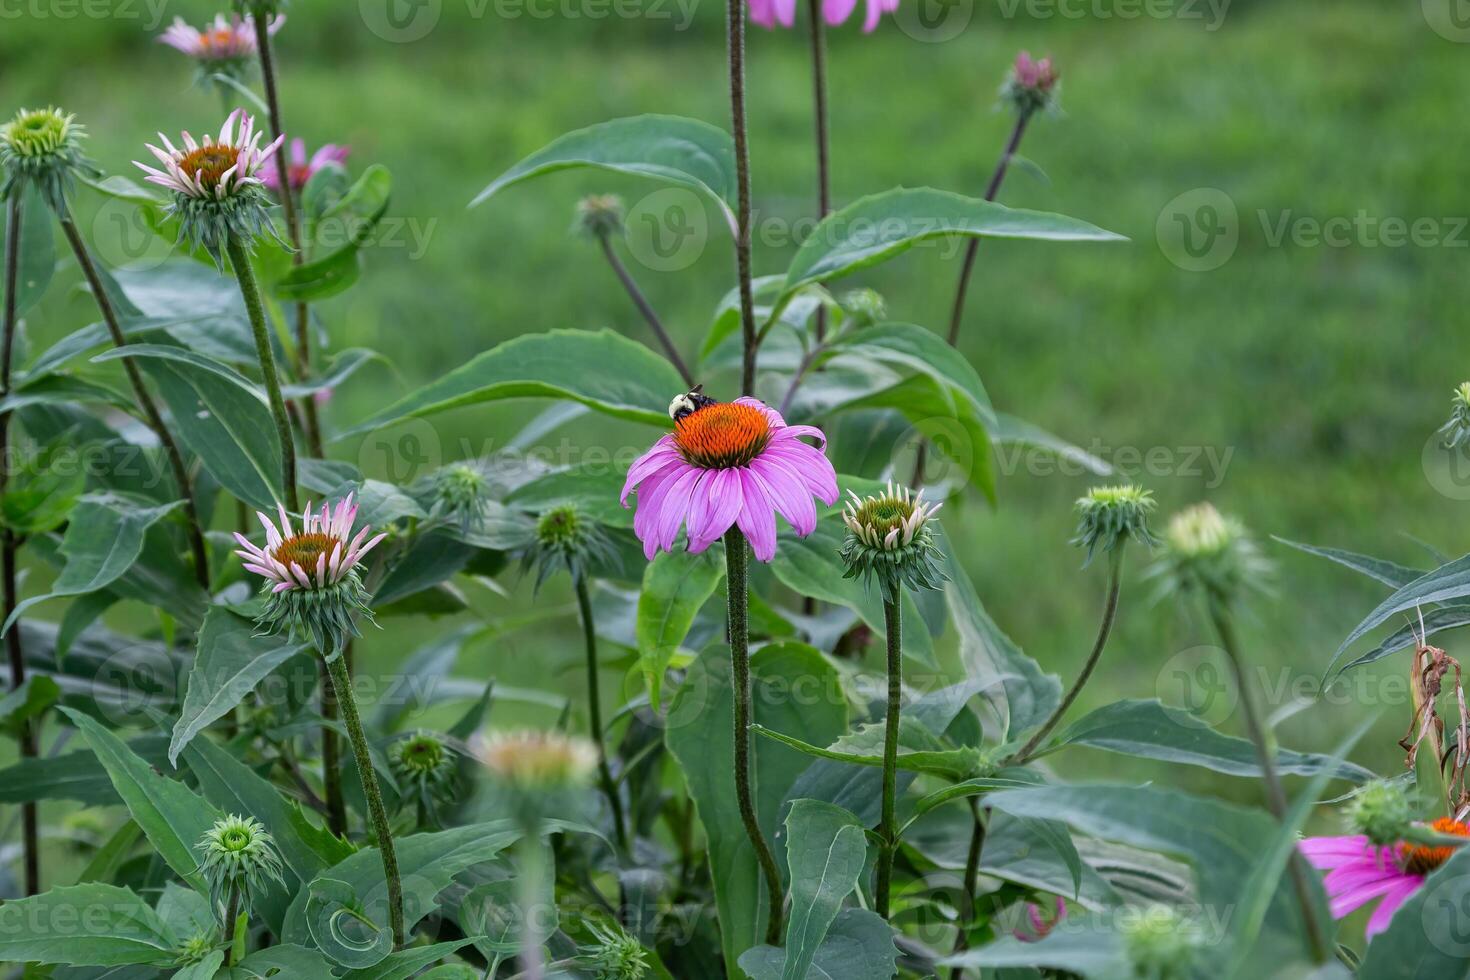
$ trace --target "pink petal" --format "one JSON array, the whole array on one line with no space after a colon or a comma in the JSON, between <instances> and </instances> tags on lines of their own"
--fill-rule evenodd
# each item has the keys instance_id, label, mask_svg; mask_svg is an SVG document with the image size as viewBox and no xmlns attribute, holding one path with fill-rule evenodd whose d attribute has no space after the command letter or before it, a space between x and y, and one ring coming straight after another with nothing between
<instances>
[{"instance_id":1,"label":"pink petal","mask_svg":"<svg viewBox=\"0 0 1470 980\"><path fill-rule=\"evenodd\" d=\"M1395 877L1388 877L1355 888L1332 897L1329 910L1334 918L1342 918L1373 899L1399 887L1403 879Z\"/></svg>"},{"instance_id":2,"label":"pink petal","mask_svg":"<svg viewBox=\"0 0 1470 980\"><path fill-rule=\"evenodd\" d=\"M1397 911L1414 893L1422 883L1422 878L1414 875L1400 881L1393 890L1387 892L1370 918L1365 929L1366 937L1371 940L1374 936L1384 931Z\"/></svg>"},{"instance_id":3,"label":"pink petal","mask_svg":"<svg viewBox=\"0 0 1470 980\"><path fill-rule=\"evenodd\" d=\"M779 459L759 457L751 462L749 468L764 481L767 494L776 509L799 536L805 537L814 531L817 519L815 507L804 483L796 472Z\"/></svg>"},{"instance_id":4,"label":"pink petal","mask_svg":"<svg viewBox=\"0 0 1470 980\"><path fill-rule=\"evenodd\" d=\"M759 561L768 562L774 557L776 546L775 510L767 497L760 478L746 469L740 468L733 471L739 474L743 497L742 509L737 519L738 526L750 542L753 552Z\"/></svg>"},{"instance_id":5,"label":"pink petal","mask_svg":"<svg viewBox=\"0 0 1470 980\"><path fill-rule=\"evenodd\" d=\"M750 396L743 396L734 400L734 403L754 407L762 412L773 430L786 427L784 419L779 412L757 399ZM794 9L794 0L791 1Z\"/></svg>"},{"instance_id":6,"label":"pink petal","mask_svg":"<svg viewBox=\"0 0 1470 980\"><path fill-rule=\"evenodd\" d=\"M646 453L637 459L629 469L621 495L621 502L626 508L628 496L637 485L670 464L683 461L674 445L672 436L664 436Z\"/></svg>"},{"instance_id":7,"label":"pink petal","mask_svg":"<svg viewBox=\"0 0 1470 980\"><path fill-rule=\"evenodd\" d=\"M680 529L684 525L690 505L690 498L695 487L705 476L707 471L691 467L671 485L666 496L660 520L657 526L657 545L661 550L670 551Z\"/></svg>"},{"instance_id":8,"label":"pink petal","mask_svg":"<svg viewBox=\"0 0 1470 980\"><path fill-rule=\"evenodd\" d=\"M856 4L856 0L823 0L823 12L824 20L830 25L840 25L850 16Z\"/></svg>"},{"instance_id":9,"label":"pink petal","mask_svg":"<svg viewBox=\"0 0 1470 980\"><path fill-rule=\"evenodd\" d=\"M689 550L696 553L702 552L715 540L723 536L739 515L743 501L740 478L735 468L710 471L709 477L692 496L688 524Z\"/></svg>"},{"instance_id":10,"label":"pink petal","mask_svg":"<svg viewBox=\"0 0 1470 980\"><path fill-rule=\"evenodd\" d=\"M774 10L774 0L750 0L750 17L753 22L767 28L774 28L776 22Z\"/></svg>"},{"instance_id":11,"label":"pink petal","mask_svg":"<svg viewBox=\"0 0 1470 980\"><path fill-rule=\"evenodd\" d=\"M1304 839L1298 843L1299 850L1313 866L1324 870L1334 868L1345 863L1372 856L1372 851L1367 837L1363 835L1318 837Z\"/></svg>"}]
</instances>

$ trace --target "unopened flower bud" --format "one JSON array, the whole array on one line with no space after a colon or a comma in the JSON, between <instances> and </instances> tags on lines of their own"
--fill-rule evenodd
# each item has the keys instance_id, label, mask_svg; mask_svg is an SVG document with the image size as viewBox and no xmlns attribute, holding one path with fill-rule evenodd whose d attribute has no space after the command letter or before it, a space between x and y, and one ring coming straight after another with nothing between
<instances>
[{"instance_id":1,"label":"unopened flower bud","mask_svg":"<svg viewBox=\"0 0 1470 980\"><path fill-rule=\"evenodd\" d=\"M1438 431L1444 436L1444 444L1446 449L1453 449L1470 440L1470 382L1464 382L1455 388L1451 400L1451 417Z\"/></svg>"},{"instance_id":2,"label":"unopened flower bud","mask_svg":"<svg viewBox=\"0 0 1470 980\"><path fill-rule=\"evenodd\" d=\"M1232 601L1245 589L1265 590L1265 583L1272 570L1271 564L1260 552L1243 524L1235 518L1222 515L1209 503L1200 503L1182 510L1170 520L1165 533L1165 552L1152 573L1162 581L1165 592L1202 594L1211 600Z\"/></svg>"},{"instance_id":3,"label":"unopened flower bud","mask_svg":"<svg viewBox=\"0 0 1470 980\"><path fill-rule=\"evenodd\" d=\"M1014 107L1019 114L1028 116L1040 110L1053 110L1057 106L1059 87L1059 73L1049 56L1035 61L1027 50L1017 54L1011 70L1001 90L1001 99Z\"/></svg>"},{"instance_id":4,"label":"unopened flower bud","mask_svg":"<svg viewBox=\"0 0 1470 980\"><path fill-rule=\"evenodd\" d=\"M1404 838L1416 815L1412 801L1401 782L1390 780L1376 780L1361 787L1351 800L1347 809L1347 819L1354 830L1366 836L1374 845L1387 846L1396 843Z\"/></svg>"},{"instance_id":5,"label":"unopened flower bud","mask_svg":"<svg viewBox=\"0 0 1470 980\"><path fill-rule=\"evenodd\" d=\"M940 554L933 532L933 517L943 504L928 504L906 488L897 488L890 482L883 494L862 499L851 491L842 516L849 532L841 554L848 568L845 577L877 580L885 601L896 602L903 586L915 589L940 589L946 577L940 567Z\"/></svg>"},{"instance_id":6,"label":"unopened flower bud","mask_svg":"<svg viewBox=\"0 0 1470 980\"><path fill-rule=\"evenodd\" d=\"M412 794L427 813L434 813L439 806L454 801L458 791L456 757L443 736L428 731L419 731L395 741L389 749L389 764L394 777L405 796Z\"/></svg>"},{"instance_id":7,"label":"unopened flower bud","mask_svg":"<svg viewBox=\"0 0 1470 980\"><path fill-rule=\"evenodd\" d=\"M641 980L648 972L647 954L640 942L616 926L605 926L594 923L589 928L595 941L593 945L580 947L587 968L596 980Z\"/></svg>"},{"instance_id":8,"label":"unopened flower bud","mask_svg":"<svg viewBox=\"0 0 1470 980\"><path fill-rule=\"evenodd\" d=\"M574 581L585 575L590 564L611 560L613 553L611 542L599 524L569 503L547 509L538 518L535 531L535 542L522 554L523 569L536 568L535 588L539 589L546 579L560 569L565 569Z\"/></svg>"},{"instance_id":9,"label":"unopened flower bud","mask_svg":"<svg viewBox=\"0 0 1470 980\"><path fill-rule=\"evenodd\" d=\"M576 209L576 219L574 228L596 239L600 239L621 233L623 229L624 207L621 198L615 195L592 195L579 200Z\"/></svg>"},{"instance_id":10,"label":"unopened flower bud","mask_svg":"<svg viewBox=\"0 0 1470 980\"><path fill-rule=\"evenodd\" d=\"M484 502L488 499L489 481L482 469L473 463L457 462L440 468L429 479L431 496L430 511L432 516L443 516L457 521L464 530L478 529L483 523Z\"/></svg>"},{"instance_id":11,"label":"unopened flower bud","mask_svg":"<svg viewBox=\"0 0 1470 980\"><path fill-rule=\"evenodd\" d=\"M1157 541L1147 525L1148 514L1157 506L1150 492L1133 485L1095 487L1076 501L1079 522L1073 543L1086 549L1086 561L1090 562L1097 551L1112 552L1130 540L1152 547Z\"/></svg>"},{"instance_id":12,"label":"unopened flower bud","mask_svg":"<svg viewBox=\"0 0 1470 980\"><path fill-rule=\"evenodd\" d=\"M1173 908L1165 905L1154 905L1124 917L1120 925L1126 951L1135 976L1141 980L1176 980L1190 975L1200 940L1196 926Z\"/></svg>"},{"instance_id":13,"label":"unopened flower bud","mask_svg":"<svg viewBox=\"0 0 1470 980\"><path fill-rule=\"evenodd\" d=\"M86 135L84 128L75 122L75 116L54 107L35 110L22 109L11 121L0 126L0 200L6 200L13 194L21 193L26 185L34 186L48 204L59 212L65 207L65 197L77 174L94 175L99 173L81 151L80 142Z\"/></svg>"},{"instance_id":14,"label":"unopened flower bud","mask_svg":"<svg viewBox=\"0 0 1470 980\"><path fill-rule=\"evenodd\" d=\"M200 870L208 883L216 903L224 907L232 890L250 894L262 888L270 881L284 884L281 859L271 836L258 821L249 817L230 815L215 822L197 843Z\"/></svg>"},{"instance_id":15,"label":"unopened flower bud","mask_svg":"<svg viewBox=\"0 0 1470 980\"><path fill-rule=\"evenodd\" d=\"M885 300L879 293L869 287L848 291L839 298L839 305L857 327L867 326L886 320L888 314Z\"/></svg>"}]
</instances>

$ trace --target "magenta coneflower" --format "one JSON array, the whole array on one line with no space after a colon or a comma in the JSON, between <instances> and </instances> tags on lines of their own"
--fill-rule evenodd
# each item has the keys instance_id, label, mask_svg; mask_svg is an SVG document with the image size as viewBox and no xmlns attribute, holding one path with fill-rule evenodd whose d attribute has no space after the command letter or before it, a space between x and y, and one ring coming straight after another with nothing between
<instances>
[{"instance_id":1,"label":"magenta coneflower","mask_svg":"<svg viewBox=\"0 0 1470 980\"><path fill-rule=\"evenodd\" d=\"M1403 842L1390 846L1375 846L1365 834L1306 838L1299 843L1301 852L1313 866L1329 872L1322 881L1329 897L1331 915L1340 919L1376 899L1381 899L1366 925L1366 935L1370 939L1387 928L1394 914L1423 883L1426 877L1451 857L1456 849L1446 846L1430 846ZM1431 830L1447 835L1470 837L1470 826L1450 818L1441 818L1428 825Z\"/></svg>"},{"instance_id":2,"label":"magenta coneflower","mask_svg":"<svg viewBox=\"0 0 1470 980\"><path fill-rule=\"evenodd\" d=\"M305 509L300 532L293 531L289 513L278 505L279 526L263 513L256 513L267 534L265 547L256 546L240 533L235 533L244 569L264 577L269 602L258 623L272 632L284 627L293 633L301 631L310 635L324 654L338 649L348 636L357 635L353 614L367 614L367 594L360 580L359 568L365 555L387 536L382 533L370 538L371 528L366 525L350 538L357 512L353 494L349 494L332 510L324 501L316 515L309 504Z\"/></svg>"},{"instance_id":3,"label":"magenta coneflower","mask_svg":"<svg viewBox=\"0 0 1470 980\"><path fill-rule=\"evenodd\" d=\"M772 29L779 24L784 27L794 26L796 0L751 0L750 17L756 24ZM822 15L827 24L834 26L844 23L856 8L857 0L822 0ZM865 0L866 10L863 26L864 33L875 29L883 14L895 11L898 7L899 0Z\"/></svg>"},{"instance_id":4,"label":"magenta coneflower","mask_svg":"<svg viewBox=\"0 0 1470 980\"><path fill-rule=\"evenodd\" d=\"M1029 902L1024 906L1029 929L1017 928L1012 931L1013 936L1023 942L1037 942L1047 937L1068 915L1065 900L1058 896L1054 900L1054 910L1049 918L1045 915L1038 904Z\"/></svg>"},{"instance_id":5,"label":"magenta coneflower","mask_svg":"<svg viewBox=\"0 0 1470 980\"><path fill-rule=\"evenodd\" d=\"M633 530L643 542L645 554L650 560L658 550L671 550L681 527L687 528L689 552L702 552L734 525L747 537L758 560L770 561L776 550L776 512L802 537L812 532L817 521L813 495L829 506L839 499L835 471L823 453L825 438L819 429L806 425L788 426L779 413L753 398L743 397L728 403L716 402L696 392L676 398L669 411L675 422L675 432L664 436L630 468L622 494L623 505L636 486L638 499ZM802 441L803 436L819 440L816 446Z\"/></svg>"},{"instance_id":6,"label":"magenta coneflower","mask_svg":"<svg viewBox=\"0 0 1470 980\"><path fill-rule=\"evenodd\" d=\"M285 165L291 189L300 191L318 171L329 165L341 165L345 163L350 151L348 147L335 144L325 144L307 159L305 140L293 138L290 145L290 159ZM282 164L282 153L267 161L261 173L264 185L279 195L281 187L279 168Z\"/></svg>"},{"instance_id":7,"label":"magenta coneflower","mask_svg":"<svg viewBox=\"0 0 1470 980\"><path fill-rule=\"evenodd\" d=\"M200 144L187 131L182 134L183 150L178 149L160 132L159 137L166 149L146 144L150 151L165 168L161 171L134 160L135 165L147 174L145 179L186 197L221 201L240 193L247 187L261 185L263 180L258 174L267 160L280 146L284 138L280 137L262 149L259 144L265 133L254 131L254 118L237 108L227 118L215 140L206 134Z\"/></svg>"},{"instance_id":8,"label":"magenta coneflower","mask_svg":"<svg viewBox=\"0 0 1470 980\"><path fill-rule=\"evenodd\" d=\"M204 63L238 63L254 57L257 51L257 43L253 25L246 22L237 14L228 19L219 13L212 24L207 25L202 31L188 24L180 17L176 17L170 27L159 36L159 41ZM269 33L274 36L286 19L282 15L272 19L268 27Z\"/></svg>"}]
</instances>

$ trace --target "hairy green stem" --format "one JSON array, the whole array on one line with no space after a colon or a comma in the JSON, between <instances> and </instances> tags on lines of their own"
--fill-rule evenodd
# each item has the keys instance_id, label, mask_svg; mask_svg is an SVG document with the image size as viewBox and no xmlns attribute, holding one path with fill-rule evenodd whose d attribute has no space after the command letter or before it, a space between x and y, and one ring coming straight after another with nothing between
<instances>
[{"instance_id":1,"label":"hairy green stem","mask_svg":"<svg viewBox=\"0 0 1470 980\"><path fill-rule=\"evenodd\" d=\"M976 908L975 896L986 830L986 826L979 802L971 796L968 800L972 818L972 830L963 877L959 919L952 954L960 953L968 948L968 930L974 923ZM949 980L961 980L964 968L952 967Z\"/></svg>"},{"instance_id":2,"label":"hairy green stem","mask_svg":"<svg viewBox=\"0 0 1470 980\"><path fill-rule=\"evenodd\" d=\"M737 177L736 251L741 320L742 350L741 394L753 395L758 345L754 311L751 262L751 184L745 101L745 0L727 0L728 69L735 162Z\"/></svg>"},{"instance_id":3,"label":"hairy green stem","mask_svg":"<svg viewBox=\"0 0 1470 980\"><path fill-rule=\"evenodd\" d=\"M247 250L232 236L227 243L227 252L236 275L252 328L259 361L270 406L275 422L282 455L282 474L287 506L292 513L299 512L296 478L296 458L294 438L281 389L259 286Z\"/></svg>"},{"instance_id":4,"label":"hairy green stem","mask_svg":"<svg viewBox=\"0 0 1470 980\"><path fill-rule=\"evenodd\" d=\"M401 946L405 940L402 889L393 838L367 739L359 714L344 656L339 650L336 655L325 658L343 722L348 732L369 813L369 822L379 848L386 880L389 918L396 946Z\"/></svg>"},{"instance_id":5,"label":"hairy green stem","mask_svg":"<svg viewBox=\"0 0 1470 980\"><path fill-rule=\"evenodd\" d=\"M149 426L157 435L184 503L186 524L196 579L205 592L210 588L209 569L203 529L189 473L179 446L165 424L155 402L145 386L138 365L130 358L123 358L123 366L136 400ZM114 347L125 349L130 343L122 332L119 319L83 240L68 210L58 211L59 221L106 326Z\"/></svg>"},{"instance_id":6,"label":"hairy green stem","mask_svg":"<svg viewBox=\"0 0 1470 980\"><path fill-rule=\"evenodd\" d=\"M751 682L748 643L748 563L747 542L739 529L732 527L724 537L727 569L728 625L730 643L734 709L734 754L735 778L740 815L766 881L770 907L766 936L767 945L780 945L782 932L783 894L780 872L772 851L759 824L753 800L749 729L752 721Z\"/></svg>"},{"instance_id":7,"label":"hairy green stem","mask_svg":"<svg viewBox=\"0 0 1470 980\"><path fill-rule=\"evenodd\" d=\"M1265 786L1268 806L1279 822L1285 818L1287 810L1286 797L1274 764L1274 752L1256 707L1254 691L1249 684L1227 600L1222 596L1212 593L1207 599L1209 614L1221 644L1231 664L1249 736L1255 747ZM1316 915L1310 889L1307 866L1300 853L1294 849L1288 868L1306 932L1308 949L1314 962L1323 964L1328 958L1329 948Z\"/></svg>"},{"instance_id":8,"label":"hairy green stem","mask_svg":"<svg viewBox=\"0 0 1470 980\"><path fill-rule=\"evenodd\" d=\"M227 944L225 964L231 965L243 957L243 936L237 922L240 916L240 891L238 883L231 882L229 889L222 931Z\"/></svg>"},{"instance_id":9,"label":"hairy green stem","mask_svg":"<svg viewBox=\"0 0 1470 980\"><path fill-rule=\"evenodd\" d=\"M598 676L598 662L596 632L589 592L584 575L574 575L574 585L584 634L590 721L593 739L597 747L599 764L599 781L610 806L618 846L626 858L631 856L629 835L625 827L625 820L620 795L609 765L605 746Z\"/></svg>"},{"instance_id":10,"label":"hairy green stem","mask_svg":"<svg viewBox=\"0 0 1470 980\"><path fill-rule=\"evenodd\" d=\"M8 201L5 244L3 332L0 332L0 396L8 396L11 388L14 342L17 331L17 298L22 207L20 193L13 193ZM40 892L38 810L35 801L22 804L24 882L25 896ZM4 615L8 619L18 604L17 559L19 541L12 529L6 527L0 534L0 576L3 580ZM27 680L20 625L16 624L5 634L12 692ZM8 486L12 463L9 436L11 412L0 413L0 493ZM30 720L21 723L16 733L21 758L35 758L38 750L35 730Z\"/></svg>"},{"instance_id":11,"label":"hairy green stem","mask_svg":"<svg viewBox=\"0 0 1470 980\"><path fill-rule=\"evenodd\" d=\"M610 266L644 319L654 333L669 360L680 374L684 383L692 388L694 384L694 376L680 354L670 335L650 303L617 254L606 232L597 234L597 240Z\"/></svg>"},{"instance_id":12,"label":"hairy green stem","mask_svg":"<svg viewBox=\"0 0 1470 980\"><path fill-rule=\"evenodd\" d=\"M527 828L519 847L518 903L521 911L520 976L529 980L541 980L545 971L543 947L545 940L539 927L542 917L548 914L548 901L543 884L546 877L539 828L533 821Z\"/></svg>"},{"instance_id":13,"label":"hairy green stem","mask_svg":"<svg viewBox=\"0 0 1470 980\"><path fill-rule=\"evenodd\" d=\"M1121 542L1110 554L1110 567L1108 592L1101 624L1092 649L1082 670L1062 701L1045 722L1010 760L1011 765L1022 765L1029 761L1075 701L1097 666L1111 633L1116 617L1121 587L1122 547Z\"/></svg>"},{"instance_id":14,"label":"hairy green stem","mask_svg":"<svg viewBox=\"0 0 1470 980\"><path fill-rule=\"evenodd\" d=\"M898 748L902 691L902 629L900 595L895 591L894 599L884 602L887 656L887 677L888 683L883 762L882 795L879 834L881 841L877 862L874 892L875 912L886 919L890 913L892 868L899 841L895 815Z\"/></svg>"}]
</instances>

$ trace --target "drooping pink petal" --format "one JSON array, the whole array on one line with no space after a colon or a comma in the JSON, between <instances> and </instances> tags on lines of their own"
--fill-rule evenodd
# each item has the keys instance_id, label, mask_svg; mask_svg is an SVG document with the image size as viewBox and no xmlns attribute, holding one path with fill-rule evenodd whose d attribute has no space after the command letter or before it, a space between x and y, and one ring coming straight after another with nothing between
<instances>
[{"instance_id":1,"label":"drooping pink petal","mask_svg":"<svg viewBox=\"0 0 1470 980\"><path fill-rule=\"evenodd\" d=\"M1374 936L1386 930L1395 913L1414 893L1422 884L1422 878L1415 876L1408 876L1400 881L1394 888L1386 893L1367 923L1365 930L1366 937L1371 940Z\"/></svg>"},{"instance_id":2,"label":"drooping pink petal","mask_svg":"<svg viewBox=\"0 0 1470 980\"><path fill-rule=\"evenodd\" d=\"M856 0L823 0L823 17L827 24L834 26L844 23L851 14L856 5Z\"/></svg>"},{"instance_id":3,"label":"drooping pink petal","mask_svg":"<svg viewBox=\"0 0 1470 980\"><path fill-rule=\"evenodd\" d=\"M760 478L747 469L742 468L735 470L740 476L744 504L737 519L737 524L748 540L757 559L768 563L774 556L776 548L776 529L774 508L767 497Z\"/></svg>"},{"instance_id":4,"label":"drooping pink petal","mask_svg":"<svg viewBox=\"0 0 1470 980\"><path fill-rule=\"evenodd\" d=\"M660 438L649 451L637 459L629 469L621 495L621 502L626 508L628 496L639 483L670 464L684 462L675 445L672 436L667 435Z\"/></svg>"},{"instance_id":5,"label":"drooping pink petal","mask_svg":"<svg viewBox=\"0 0 1470 980\"><path fill-rule=\"evenodd\" d=\"M670 487L666 495L661 516L656 529L656 543L658 548L665 551L671 551L680 529L684 525L689 508L691 494L705 472L692 467L678 477Z\"/></svg>"},{"instance_id":6,"label":"drooping pink petal","mask_svg":"<svg viewBox=\"0 0 1470 980\"><path fill-rule=\"evenodd\" d=\"M703 486L702 503L692 503L689 528L689 551L697 553L704 551L716 540L720 539L736 521L743 505L742 483L737 469L714 470ZM695 511L696 504L700 507L700 513Z\"/></svg>"},{"instance_id":7,"label":"drooping pink petal","mask_svg":"<svg viewBox=\"0 0 1470 980\"><path fill-rule=\"evenodd\" d=\"M767 28L774 28L776 23L774 0L750 0L750 17L754 23Z\"/></svg>"},{"instance_id":8,"label":"drooping pink petal","mask_svg":"<svg viewBox=\"0 0 1470 980\"><path fill-rule=\"evenodd\" d=\"M1368 902L1398 887L1403 878L1395 876L1388 876L1341 892L1331 897L1330 910L1333 918L1341 918L1349 914Z\"/></svg>"},{"instance_id":9,"label":"drooping pink petal","mask_svg":"<svg viewBox=\"0 0 1470 980\"><path fill-rule=\"evenodd\" d=\"M799 536L806 537L815 529L817 517L811 495L800 477L780 459L762 456L752 461L749 468L764 480L767 492L775 508Z\"/></svg>"},{"instance_id":10,"label":"drooping pink petal","mask_svg":"<svg viewBox=\"0 0 1470 980\"><path fill-rule=\"evenodd\" d=\"M1353 835L1349 836L1331 836L1306 838L1298 843L1298 848L1312 865L1323 870L1335 868L1345 863L1352 862L1371 855L1371 850L1368 838L1364 835Z\"/></svg>"}]
</instances>

